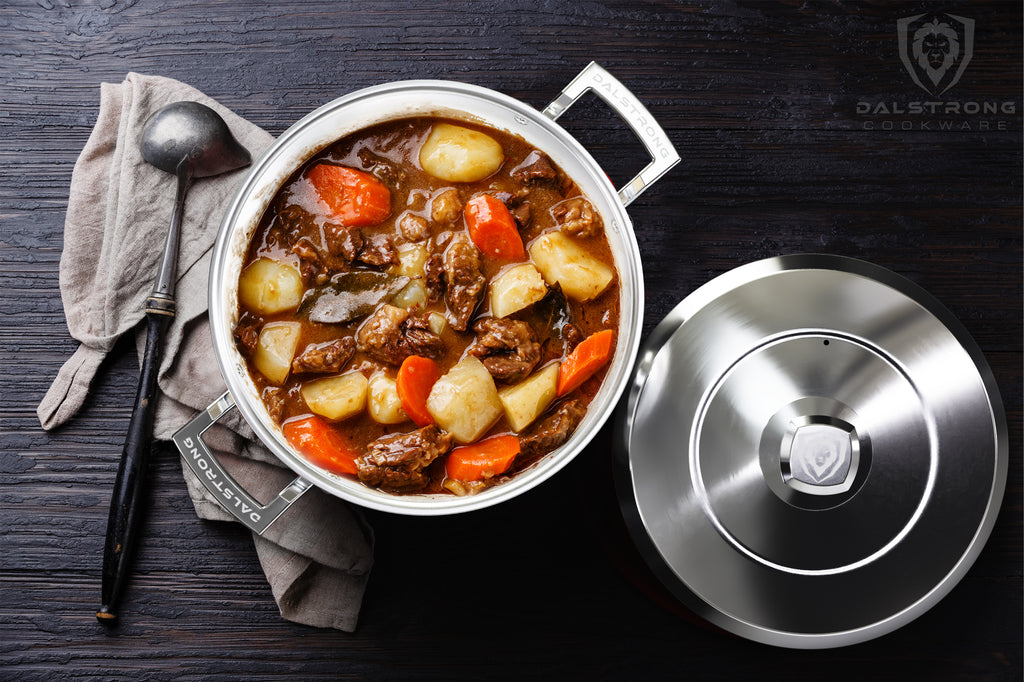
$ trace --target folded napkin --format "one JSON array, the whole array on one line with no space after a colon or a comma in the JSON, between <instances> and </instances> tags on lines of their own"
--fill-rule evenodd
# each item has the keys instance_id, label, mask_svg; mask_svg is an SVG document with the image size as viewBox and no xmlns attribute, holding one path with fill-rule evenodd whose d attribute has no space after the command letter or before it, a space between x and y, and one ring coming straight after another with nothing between
<instances>
[{"instance_id":1,"label":"folded napkin","mask_svg":"<svg viewBox=\"0 0 1024 682\"><path fill-rule=\"evenodd\" d=\"M90 385L100 364L122 334L134 329L140 360L145 346L144 303L154 284L175 197L176 178L145 163L138 146L139 134L151 113L174 101L191 100L206 104L222 115L236 138L257 158L272 142L271 136L194 89L173 79L129 73L122 84L102 84L100 109L96 125L73 170L59 279L68 328L81 345L60 371L37 411L43 428L51 429L70 419L89 397ZM282 616L297 623L353 631L372 562L373 533L361 515L343 502L314 488L306 494L261 537L254 535L255 548ZM169 441L174 432L226 390L213 351L207 315L207 296L212 247L226 206L245 170L195 181L188 194L183 219L176 287L177 313L167 332L158 378L159 394L154 423L154 439ZM255 437L236 411L207 431L205 438L231 475L256 498L266 502L294 478ZM196 479L183 464L184 477L198 516L205 519L234 520ZM111 488L118 453L111 452Z\"/></svg>"}]
</instances>

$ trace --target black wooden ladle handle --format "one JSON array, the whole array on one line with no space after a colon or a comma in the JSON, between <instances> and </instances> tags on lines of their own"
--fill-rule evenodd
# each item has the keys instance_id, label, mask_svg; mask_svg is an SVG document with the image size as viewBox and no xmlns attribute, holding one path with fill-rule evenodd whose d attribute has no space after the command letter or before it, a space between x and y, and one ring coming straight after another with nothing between
<instances>
[{"instance_id":1,"label":"black wooden ladle handle","mask_svg":"<svg viewBox=\"0 0 1024 682\"><path fill-rule=\"evenodd\" d=\"M116 607L128 573L129 555L134 546L134 536L138 526L140 511L144 506L138 502L145 482L150 449L156 398L157 378L162 352L162 337L174 315L174 298L153 295L147 301L146 315L148 324L146 346L142 362L140 380L133 411L126 437L110 506L102 572L101 608L95 615L102 622L111 623L117 620Z\"/></svg>"}]
</instances>

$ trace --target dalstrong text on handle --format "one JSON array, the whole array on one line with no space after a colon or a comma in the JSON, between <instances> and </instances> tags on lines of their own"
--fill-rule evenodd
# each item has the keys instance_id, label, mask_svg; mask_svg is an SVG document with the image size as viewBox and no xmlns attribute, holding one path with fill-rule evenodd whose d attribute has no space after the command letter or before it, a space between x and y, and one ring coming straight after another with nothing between
<instances>
[{"instance_id":1,"label":"dalstrong text on handle","mask_svg":"<svg viewBox=\"0 0 1024 682\"><path fill-rule=\"evenodd\" d=\"M236 512L246 516L255 524L261 524L262 516L240 498L235 490L219 477L216 470L203 455L191 437L186 437L181 443L183 447L187 449L187 455L193 459L193 471L197 468L203 472L208 481L205 485L211 492L214 488L219 491L224 500L233 504Z\"/></svg>"},{"instance_id":2,"label":"dalstrong text on handle","mask_svg":"<svg viewBox=\"0 0 1024 682\"><path fill-rule=\"evenodd\" d=\"M205 431L236 405L229 391L225 392L205 410L200 413L173 435L173 440L185 463L207 490L219 501L223 508L253 531L260 535L300 497L311 487L311 483L300 477L295 479L268 503L264 505L247 493L221 464L202 438Z\"/></svg>"},{"instance_id":3,"label":"dalstrong text on handle","mask_svg":"<svg viewBox=\"0 0 1024 682\"><path fill-rule=\"evenodd\" d=\"M611 107L627 124L642 143L651 157L651 162L632 179L617 191L623 206L627 206L678 162L680 158L668 137L639 100L613 76L595 62L590 62L563 90L561 94L541 112L552 120L556 120L588 90L592 91Z\"/></svg>"},{"instance_id":4,"label":"dalstrong text on handle","mask_svg":"<svg viewBox=\"0 0 1024 682\"><path fill-rule=\"evenodd\" d=\"M675 150L671 148L659 127L647 118L646 111L634 95L608 76L606 72L596 71L590 74L593 90L604 92L604 97L609 101L617 101L622 107L619 111L629 117L633 123L633 130L641 134L648 142L647 148L649 152L663 159L671 159L675 154Z\"/></svg>"}]
</instances>

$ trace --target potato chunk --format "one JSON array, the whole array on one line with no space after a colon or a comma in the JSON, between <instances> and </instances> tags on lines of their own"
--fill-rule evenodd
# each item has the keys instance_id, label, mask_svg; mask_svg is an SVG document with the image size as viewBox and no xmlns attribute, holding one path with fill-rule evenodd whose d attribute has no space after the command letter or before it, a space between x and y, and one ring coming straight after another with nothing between
<instances>
[{"instance_id":1,"label":"potato chunk","mask_svg":"<svg viewBox=\"0 0 1024 682\"><path fill-rule=\"evenodd\" d=\"M498 394L512 429L518 433L527 427L549 406L556 396L559 370L559 363L551 363L518 384L502 389Z\"/></svg>"},{"instance_id":2,"label":"potato chunk","mask_svg":"<svg viewBox=\"0 0 1024 682\"><path fill-rule=\"evenodd\" d=\"M433 333L439 336L443 335L447 328L447 319L441 314L433 311L428 314L428 327Z\"/></svg>"},{"instance_id":3,"label":"potato chunk","mask_svg":"<svg viewBox=\"0 0 1024 682\"><path fill-rule=\"evenodd\" d=\"M489 295L491 312L495 317L504 317L520 310L544 298L548 289L541 274L533 264L526 263L515 266L503 272L491 282Z\"/></svg>"},{"instance_id":4,"label":"potato chunk","mask_svg":"<svg viewBox=\"0 0 1024 682\"><path fill-rule=\"evenodd\" d=\"M579 301L585 301L593 299L605 290L613 280L615 274L612 268L589 255L587 251L569 237L559 232L549 232L536 239L529 248L532 259L548 284L559 283L565 295Z\"/></svg>"},{"instance_id":5,"label":"potato chunk","mask_svg":"<svg viewBox=\"0 0 1024 682\"><path fill-rule=\"evenodd\" d=\"M253 364L257 370L273 383L280 384L288 377L299 339L301 324L297 322L272 322L265 325L259 335L256 348L252 357Z\"/></svg>"},{"instance_id":6,"label":"potato chunk","mask_svg":"<svg viewBox=\"0 0 1024 682\"><path fill-rule=\"evenodd\" d=\"M426 304L428 297L428 293L422 280L417 279L412 281L393 297L391 304L397 307L408 310Z\"/></svg>"},{"instance_id":7,"label":"potato chunk","mask_svg":"<svg viewBox=\"0 0 1024 682\"><path fill-rule=\"evenodd\" d=\"M365 408L368 382L361 372L356 371L338 376L329 377L305 383L299 391L311 411L330 420L339 421L358 414Z\"/></svg>"},{"instance_id":8,"label":"potato chunk","mask_svg":"<svg viewBox=\"0 0 1024 682\"><path fill-rule=\"evenodd\" d=\"M433 127L419 154L420 165L428 173L440 179L451 182L472 182L484 179L498 170L504 161L504 155L500 144L488 135L478 131L446 123L437 123Z\"/></svg>"},{"instance_id":9,"label":"potato chunk","mask_svg":"<svg viewBox=\"0 0 1024 682\"><path fill-rule=\"evenodd\" d=\"M271 314L295 309L301 301L303 293L303 286L300 274L294 267L266 258L260 258L245 268L239 279L239 299L244 306L255 311Z\"/></svg>"},{"instance_id":10,"label":"potato chunk","mask_svg":"<svg viewBox=\"0 0 1024 682\"><path fill-rule=\"evenodd\" d=\"M480 360L468 354L435 383L427 399L426 408L439 427L452 434L456 441L463 444L473 442L485 433L502 416L503 410L493 379Z\"/></svg>"},{"instance_id":11,"label":"potato chunk","mask_svg":"<svg viewBox=\"0 0 1024 682\"><path fill-rule=\"evenodd\" d=\"M409 419L402 407L401 401L398 395L395 381L381 373L377 373L369 380L367 388L367 407L370 417L375 421L382 424L394 424L401 423Z\"/></svg>"},{"instance_id":12,"label":"potato chunk","mask_svg":"<svg viewBox=\"0 0 1024 682\"><path fill-rule=\"evenodd\" d=\"M417 244L403 244L397 248L398 264L391 267L388 272L397 275L403 275L410 278L419 278L424 276L424 266L428 257L427 249L423 245Z\"/></svg>"}]
</instances>

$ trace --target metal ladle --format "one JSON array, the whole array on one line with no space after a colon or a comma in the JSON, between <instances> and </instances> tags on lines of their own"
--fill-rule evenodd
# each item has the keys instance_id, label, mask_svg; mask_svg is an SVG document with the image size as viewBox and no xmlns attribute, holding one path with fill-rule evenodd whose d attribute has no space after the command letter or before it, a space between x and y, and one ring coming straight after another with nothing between
<instances>
[{"instance_id":1,"label":"metal ladle","mask_svg":"<svg viewBox=\"0 0 1024 682\"><path fill-rule=\"evenodd\" d=\"M177 177L177 193L155 287L146 302L147 338L137 395L123 450L111 502L104 553L102 580L102 605L96 616L102 622L111 623L117 620L115 609L125 581L141 504L140 494L147 466L155 405L157 375L162 353L162 337L176 312L174 293L178 247L185 197L194 179L214 176L246 166L252 161L249 152L235 140L224 120L212 109L196 102L184 101L165 106L151 116L143 128L139 141L143 158L150 164Z\"/></svg>"}]
</instances>

